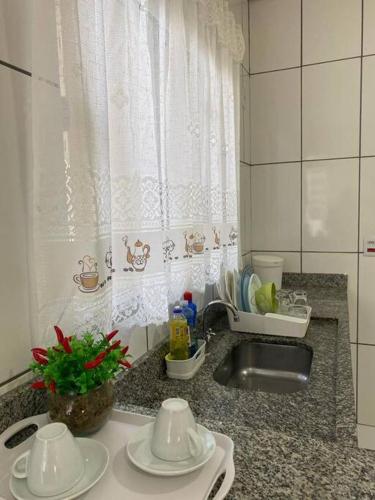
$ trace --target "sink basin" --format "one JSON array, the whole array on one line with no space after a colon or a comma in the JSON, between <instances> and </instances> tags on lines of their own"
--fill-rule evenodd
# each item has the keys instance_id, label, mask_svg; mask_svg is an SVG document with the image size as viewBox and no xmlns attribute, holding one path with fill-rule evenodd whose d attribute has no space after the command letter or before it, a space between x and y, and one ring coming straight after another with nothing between
<instances>
[{"instance_id":1,"label":"sink basin","mask_svg":"<svg viewBox=\"0 0 375 500\"><path fill-rule=\"evenodd\" d=\"M309 346L301 345L277 344L254 341L242 341L229 352L214 372L213 378L220 384L229 387L239 388L249 391L259 391L277 393L289 393L306 389L309 381L313 352Z\"/></svg>"}]
</instances>

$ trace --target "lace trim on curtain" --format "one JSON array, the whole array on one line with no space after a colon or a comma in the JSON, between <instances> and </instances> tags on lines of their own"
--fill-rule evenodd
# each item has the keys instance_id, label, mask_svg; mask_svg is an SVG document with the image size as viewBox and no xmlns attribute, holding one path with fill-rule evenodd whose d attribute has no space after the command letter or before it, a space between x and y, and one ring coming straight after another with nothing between
<instances>
[{"instance_id":1,"label":"lace trim on curtain","mask_svg":"<svg viewBox=\"0 0 375 500\"><path fill-rule=\"evenodd\" d=\"M200 11L203 22L209 25L215 25L217 29L218 37L220 43L229 49L233 56L233 59L237 62L241 62L243 58L245 50L245 42L241 26L236 23L234 15L230 10L227 0L194 0L199 3L201 7Z\"/></svg>"},{"instance_id":2,"label":"lace trim on curtain","mask_svg":"<svg viewBox=\"0 0 375 500\"><path fill-rule=\"evenodd\" d=\"M227 0L193 0L200 5L200 17L202 22L207 25L216 26L220 44L227 48L231 53L235 62L241 63L245 52L245 42L242 30L242 26L236 23L235 17L232 11L231 11ZM144 8L147 4L149 0L136 0L140 7Z\"/></svg>"}]
</instances>

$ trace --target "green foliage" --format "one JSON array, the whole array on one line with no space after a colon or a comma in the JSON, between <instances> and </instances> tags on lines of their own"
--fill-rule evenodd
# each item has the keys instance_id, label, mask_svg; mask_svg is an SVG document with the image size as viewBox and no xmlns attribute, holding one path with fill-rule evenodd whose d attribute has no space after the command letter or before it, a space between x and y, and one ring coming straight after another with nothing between
<instances>
[{"instance_id":1,"label":"green foliage","mask_svg":"<svg viewBox=\"0 0 375 500\"><path fill-rule=\"evenodd\" d=\"M39 377L43 379L46 387L55 392L62 395L75 394L84 394L97 387L103 383L114 378L121 370L121 366L120 362L126 363L125 359L130 355L123 353L124 346L118 345L111 349L110 348L115 342L108 341L105 335L101 334L96 337L91 333L87 332L80 338L73 336L68 338L68 344L72 351L68 353L61 343L47 349L47 353L44 357L48 359L48 363L42 364L37 361L33 361L30 366L31 370ZM94 362L98 355L104 357L96 366L92 367L86 363Z\"/></svg>"}]
</instances>

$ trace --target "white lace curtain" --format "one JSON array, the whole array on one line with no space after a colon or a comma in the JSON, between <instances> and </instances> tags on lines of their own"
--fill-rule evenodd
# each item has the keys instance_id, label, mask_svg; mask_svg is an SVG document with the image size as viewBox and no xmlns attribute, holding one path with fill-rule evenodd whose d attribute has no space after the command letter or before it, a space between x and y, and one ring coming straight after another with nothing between
<instances>
[{"instance_id":1,"label":"white lace curtain","mask_svg":"<svg viewBox=\"0 0 375 500\"><path fill-rule=\"evenodd\" d=\"M33 139L34 167L31 205L33 215L31 223L35 322L34 341L48 341L52 325L58 323L68 331L81 331L93 327L109 329L113 324L128 326L160 323L168 319L168 305L179 299L186 288L203 293L206 284L218 281L222 267L237 267L238 216L237 211L238 112L239 72L237 61L241 59L243 50L242 34L225 2L218 0L36 0L34 6L33 83Z\"/></svg>"}]
</instances>

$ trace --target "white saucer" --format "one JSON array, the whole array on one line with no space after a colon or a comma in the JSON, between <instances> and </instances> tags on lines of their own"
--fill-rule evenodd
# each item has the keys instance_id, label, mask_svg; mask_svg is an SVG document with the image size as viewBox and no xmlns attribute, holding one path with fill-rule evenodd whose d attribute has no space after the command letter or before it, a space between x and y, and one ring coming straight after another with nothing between
<instances>
[{"instance_id":1,"label":"white saucer","mask_svg":"<svg viewBox=\"0 0 375 500\"><path fill-rule=\"evenodd\" d=\"M106 447L101 443L95 440L87 438L76 438L85 462L85 473L79 482L72 488L58 495L45 497L35 496L28 488L26 479L18 479L11 475L9 485L10 491L17 500L71 500L76 498L84 493L94 486L101 478L106 471L109 461L109 453Z\"/></svg>"},{"instance_id":2,"label":"white saucer","mask_svg":"<svg viewBox=\"0 0 375 500\"><path fill-rule=\"evenodd\" d=\"M91 293L97 291L100 287L99 283L95 288L86 288L81 285L78 287L81 292L86 293Z\"/></svg>"},{"instance_id":3,"label":"white saucer","mask_svg":"<svg viewBox=\"0 0 375 500\"><path fill-rule=\"evenodd\" d=\"M140 469L153 475L162 476L178 476L187 474L203 466L214 454L216 447L216 442L213 434L201 425L197 425L197 429L199 434L203 440L203 445L204 451L197 457L192 457L183 461L173 462L160 459L151 453L151 441L154 423L144 425L132 436L127 445L127 451L130 461Z\"/></svg>"}]
</instances>

